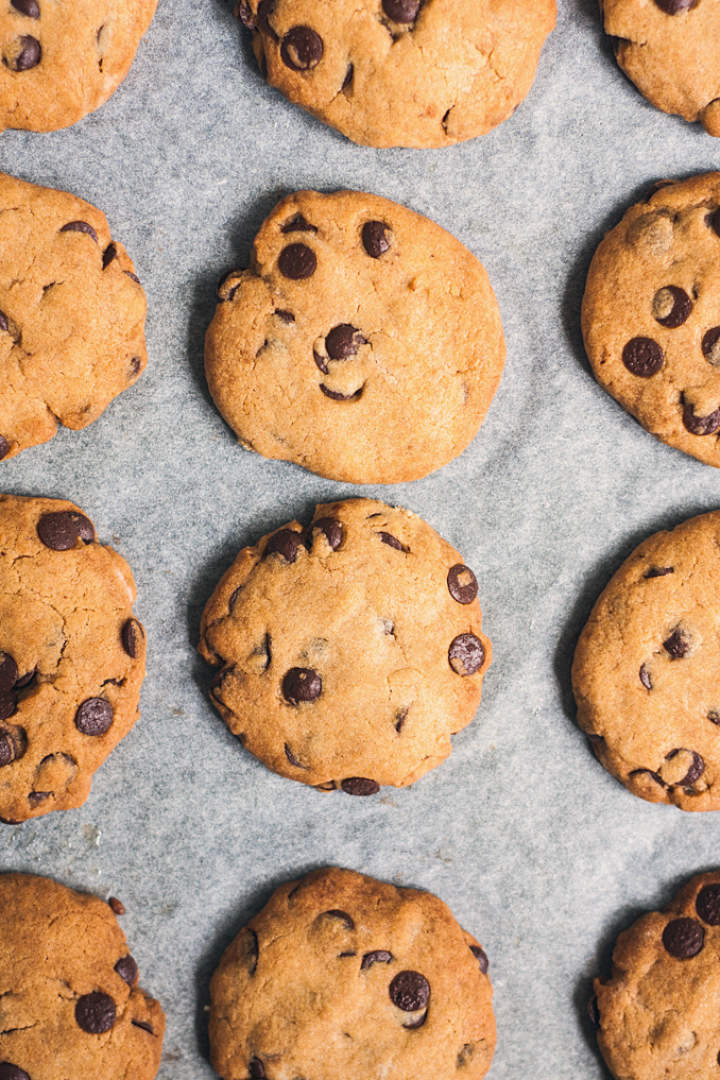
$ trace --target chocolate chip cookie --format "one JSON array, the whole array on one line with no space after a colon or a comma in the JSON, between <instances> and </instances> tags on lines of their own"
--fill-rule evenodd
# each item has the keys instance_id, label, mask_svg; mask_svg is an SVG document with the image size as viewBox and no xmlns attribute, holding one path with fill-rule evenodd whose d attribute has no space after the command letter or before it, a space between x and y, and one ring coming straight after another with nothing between
<instances>
[{"instance_id":1,"label":"chocolate chip cookie","mask_svg":"<svg viewBox=\"0 0 720 1080\"><path fill-rule=\"evenodd\" d=\"M383 785L407 786L441 763L452 750L450 736L470 723L480 701L482 680L491 660L490 642L482 634L477 580L458 553L418 516L373 500L358 499L319 506L306 529L296 520L262 539L256 546L243 549L219 583L203 614L199 649L206 661L221 668L212 685L211 698L230 728L265 765L284 776L324 789L340 789L352 795L372 795Z\"/></svg>"},{"instance_id":2,"label":"chocolate chip cookie","mask_svg":"<svg viewBox=\"0 0 720 1080\"><path fill-rule=\"evenodd\" d=\"M487 956L479 944L458 925L446 905L432 894L393 886L347 870L328 867L279 888L262 911L239 934L223 956L211 982L210 1040L213 1066L225 1080L281 1080L292 1077L311 1077L315 1080L364 1080L379 1076L386 1080L454 1080L459 1076L479 1080L489 1069L496 1042Z\"/></svg>"},{"instance_id":3,"label":"chocolate chip cookie","mask_svg":"<svg viewBox=\"0 0 720 1080\"><path fill-rule=\"evenodd\" d=\"M388 483L419 478L453 460L477 434L500 380L506 352L499 312L485 269L457 240L431 221L388 200L354 191L327 195L307 191L291 195L276 206L255 239L250 270L231 272L219 286L219 305L207 334L205 364L209 387L219 409L244 446L271 458L293 461L323 476L358 483Z\"/></svg>"},{"instance_id":4,"label":"chocolate chip cookie","mask_svg":"<svg viewBox=\"0 0 720 1080\"><path fill-rule=\"evenodd\" d=\"M595 981L596 998L590 1006L600 1049L612 1073L623 1080L702 1080L716 1076L720 1062L720 1036L717 1023L717 974L720 961L720 872L709 872L690 879L664 911L646 914L620 935L614 948L612 977Z\"/></svg>"},{"instance_id":5,"label":"chocolate chip cookie","mask_svg":"<svg viewBox=\"0 0 720 1080\"><path fill-rule=\"evenodd\" d=\"M0 874L0 1080L59 1080L66 1077L86 1077L95 1080L153 1080L159 1068L166 1019L159 1004L138 987L138 965L128 950L126 939L109 905L98 898L71 890L49 879L22 874Z\"/></svg>"},{"instance_id":6,"label":"chocolate chip cookie","mask_svg":"<svg viewBox=\"0 0 720 1080\"><path fill-rule=\"evenodd\" d=\"M49 131L67 127L99 107L110 97L127 75L141 39L150 24L157 5L157 0L85 0L81 3L65 4L52 0L2 0L0 10L0 131L6 128Z\"/></svg>"},{"instance_id":7,"label":"chocolate chip cookie","mask_svg":"<svg viewBox=\"0 0 720 1080\"><path fill-rule=\"evenodd\" d=\"M573 688L578 707L578 720L603 765L637 795L649 801L671 803L685 810L720 810L720 640L716 618L720 607L720 510L689 519L670 532L659 532L642 543L618 570L598 600L580 637L573 664Z\"/></svg>"},{"instance_id":8,"label":"chocolate chip cookie","mask_svg":"<svg viewBox=\"0 0 720 1080\"><path fill-rule=\"evenodd\" d=\"M113 398L134 383L147 363L144 330L147 300L123 245L112 240L107 220L100 210L68 193L39 187L0 173L0 367L3 389L0 399L0 459L10 458L25 448L50 440L60 424L72 429L83 429L99 417Z\"/></svg>"},{"instance_id":9,"label":"chocolate chip cookie","mask_svg":"<svg viewBox=\"0 0 720 1080\"><path fill-rule=\"evenodd\" d=\"M544 42L555 24L555 0L541 0L529 7L518 0L336 0L331 6L321 0L239 0L236 11L244 25L253 31L253 47L264 76L288 98L358 143L371 146L443 147L481 135L503 122L529 93Z\"/></svg>"},{"instance_id":10,"label":"chocolate chip cookie","mask_svg":"<svg viewBox=\"0 0 720 1080\"><path fill-rule=\"evenodd\" d=\"M121 555L98 542L92 522L75 506L66 501L1 495L0 500L0 819L10 823L83 804L90 791L92 775L136 722L140 687L145 673L145 634L131 610L136 591L131 572Z\"/></svg>"},{"instance_id":11,"label":"chocolate chip cookie","mask_svg":"<svg viewBox=\"0 0 720 1080\"><path fill-rule=\"evenodd\" d=\"M591 263L583 304L582 321L586 349L597 381L653 435L710 465L720 466L720 250L720 173L710 173L680 182L665 182L646 201L629 208L621 222L604 237Z\"/></svg>"},{"instance_id":12,"label":"chocolate chip cookie","mask_svg":"<svg viewBox=\"0 0 720 1080\"><path fill-rule=\"evenodd\" d=\"M613 39L613 46L619 65L646 98L663 112L679 115L689 122L700 121L709 134L720 137L720 60L717 44L720 39L720 10L715 2L704 0L601 0L605 30Z\"/></svg>"}]
</instances>

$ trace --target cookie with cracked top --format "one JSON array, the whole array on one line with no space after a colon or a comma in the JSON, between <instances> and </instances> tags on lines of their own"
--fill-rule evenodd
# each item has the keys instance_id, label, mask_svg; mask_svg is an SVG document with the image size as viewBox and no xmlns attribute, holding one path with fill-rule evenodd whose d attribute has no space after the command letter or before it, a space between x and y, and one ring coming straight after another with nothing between
<instances>
[{"instance_id":1,"label":"cookie with cracked top","mask_svg":"<svg viewBox=\"0 0 720 1080\"><path fill-rule=\"evenodd\" d=\"M70 126L103 104L114 92L127 75L142 37L148 28L156 9L157 0L87 0L69 5L52 0L3 0L0 11L0 130L11 128L38 131L52 131Z\"/></svg>"},{"instance_id":2,"label":"cookie with cracked top","mask_svg":"<svg viewBox=\"0 0 720 1080\"><path fill-rule=\"evenodd\" d=\"M129 952L127 942L109 905L96 897L75 891L47 878L17 873L2 873L0 881L0 1080L55 1080L66 1077L82 1076L99 1080L153 1080L159 1068L166 1019L160 1005L138 986L138 965Z\"/></svg>"},{"instance_id":3,"label":"cookie with cracked top","mask_svg":"<svg viewBox=\"0 0 720 1080\"><path fill-rule=\"evenodd\" d=\"M291 1077L311 1077L315 1080L361 1080L381 1076L386 1080L454 1080L459 1076L481 1080L490 1066L496 1039L487 956L479 944L458 925L447 906L433 894L394 886L348 870L327 867L279 887L263 910L248 923L227 949L211 981L210 1035L212 1063L224 1080L284 1080Z\"/></svg>"},{"instance_id":4,"label":"cookie with cracked top","mask_svg":"<svg viewBox=\"0 0 720 1080\"><path fill-rule=\"evenodd\" d=\"M698 1080L716 1076L720 1060L720 1038L712 1002L717 998L717 969L720 961L720 871L696 875L684 885L665 909L645 914L619 936L614 949L612 976L595 980L595 997L591 1009L601 1052L613 1075L624 1080Z\"/></svg>"},{"instance_id":5,"label":"cookie with cracked top","mask_svg":"<svg viewBox=\"0 0 720 1080\"><path fill-rule=\"evenodd\" d=\"M593 750L603 765L635 794L649 801L671 803L685 810L720 810L720 649L715 614L720 604L720 510L686 520L670 532L659 532L641 543L615 574L599 598L580 637L575 654L572 677L579 724L589 736Z\"/></svg>"},{"instance_id":6,"label":"cookie with cracked top","mask_svg":"<svg viewBox=\"0 0 720 1080\"><path fill-rule=\"evenodd\" d=\"M556 20L556 0L541 0L529 7L516 0L338 0L331 5L317 0L239 0L235 11L245 26L253 31L253 47L263 75L288 98L359 144L381 147L445 147L486 133L510 116L530 91L543 45Z\"/></svg>"},{"instance_id":7,"label":"cookie with cracked top","mask_svg":"<svg viewBox=\"0 0 720 1080\"><path fill-rule=\"evenodd\" d=\"M131 609L136 593L131 571L122 556L97 541L93 524L74 504L61 500L0 495L0 819L10 824L83 804L90 791L92 776L137 720L140 688L145 673L145 634Z\"/></svg>"},{"instance_id":8,"label":"cookie with cracked top","mask_svg":"<svg viewBox=\"0 0 720 1080\"><path fill-rule=\"evenodd\" d=\"M0 173L0 370L4 387L0 399L0 459L9 459L23 449L50 440L60 424L78 431L97 419L113 399L135 382L147 363L144 330L147 300L123 245L113 240L104 213L66 191L43 188Z\"/></svg>"},{"instance_id":9,"label":"cookie with cracked top","mask_svg":"<svg viewBox=\"0 0 720 1080\"><path fill-rule=\"evenodd\" d=\"M406 786L440 764L452 750L450 737L470 723L480 702L482 681L491 661L490 643L482 633L477 579L455 550L418 516L373 500L358 499L318 506L306 529L295 520L242 551L218 585L202 616L200 651L207 661L221 669L211 685L211 698L231 730L255 756L276 773L324 790L339 789L356 796L373 795L381 785Z\"/></svg>"},{"instance_id":10,"label":"cookie with cracked top","mask_svg":"<svg viewBox=\"0 0 720 1080\"><path fill-rule=\"evenodd\" d=\"M720 171L677 182L663 182L646 201L633 205L599 245L589 269L582 311L582 323L585 345L596 379L640 424L662 441L716 467L720 467L720 242Z\"/></svg>"},{"instance_id":11,"label":"cookie with cracked top","mask_svg":"<svg viewBox=\"0 0 720 1080\"><path fill-rule=\"evenodd\" d=\"M219 304L206 338L205 365L209 388L219 409L244 446L270 458L293 461L322 476L358 483L388 483L419 478L451 461L471 442L481 425L501 377L506 351L498 307L484 267L461 243L430 220L388 200L359 192L320 193L303 190L280 201L263 225L254 242L251 268L229 274L219 285Z\"/></svg>"}]
</instances>

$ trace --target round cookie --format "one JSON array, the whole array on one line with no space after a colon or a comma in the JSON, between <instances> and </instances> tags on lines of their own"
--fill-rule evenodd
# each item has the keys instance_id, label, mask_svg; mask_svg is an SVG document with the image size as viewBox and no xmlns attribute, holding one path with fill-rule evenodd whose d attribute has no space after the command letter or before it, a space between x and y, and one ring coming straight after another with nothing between
<instances>
[{"instance_id":1,"label":"round cookie","mask_svg":"<svg viewBox=\"0 0 720 1080\"><path fill-rule=\"evenodd\" d=\"M11 128L39 131L51 131L70 126L101 105L110 97L127 75L141 39L150 24L157 5L157 0L84 0L70 4L49 0L0 0L0 131Z\"/></svg>"},{"instance_id":2,"label":"round cookie","mask_svg":"<svg viewBox=\"0 0 720 1080\"><path fill-rule=\"evenodd\" d=\"M220 302L206 337L205 365L209 388L220 411L245 446L269 458L293 461L325 477L357 483L391 483L419 478L451 461L471 442L484 418L502 374L506 350L498 307L484 268L464 246L433 222L386 199L358 192L321 193L302 191L279 202L255 238L250 269L229 274L219 286Z\"/></svg>"},{"instance_id":3,"label":"round cookie","mask_svg":"<svg viewBox=\"0 0 720 1080\"><path fill-rule=\"evenodd\" d=\"M452 751L450 736L470 724L480 700L482 679L491 661L490 643L482 633L476 579L455 550L415 514L371 500L358 499L318 506L307 529L295 520L242 551L221 580L203 613L199 648L206 661L221 668L211 688L211 697L230 729L254 755L275 772L308 785L360 795L373 795L381 785L407 786L441 763Z\"/></svg>"},{"instance_id":4,"label":"round cookie","mask_svg":"<svg viewBox=\"0 0 720 1080\"><path fill-rule=\"evenodd\" d=\"M649 801L671 803L685 810L720 810L720 536L720 510L689 519L670 532L660 532L645 540L621 566L597 601L577 645L572 674L579 724L587 733L599 761L635 794Z\"/></svg>"},{"instance_id":5,"label":"round cookie","mask_svg":"<svg viewBox=\"0 0 720 1080\"><path fill-rule=\"evenodd\" d=\"M582 325L586 349L597 381L654 436L710 465L720 466L720 237L720 173L709 173L686 181L664 183L644 202L633 205L600 244L590 265L582 311Z\"/></svg>"},{"instance_id":6,"label":"round cookie","mask_svg":"<svg viewBox=\"0 0 720 1080\"><path fill-rule=\"evenodd\" d=\"M127 942L109 905L96 897L77 892L46 878L14 873L0 874L0 1076L4 1080L56 1080L67 1077L87 1077L96 1080L153 1080L159 1069L166 1018L159 1004L138 987L138 965L128 951Z\"/></svg>"},{"instance_id":7,"label":"round cookie","mask_svg":"<svg viewBox=\"0 0 720 1080\"><path fill-rule=\"evenodd\" d=\"M605 32L613 37L613 48L620 67L647 99L663 112L679 115L689 122L701 121L708 134L720 136L720 60L717 44L720 39L720 10L713 0L607 0L601 0Z\"/></svg>"},{"instance_id":8,"label":"round cookie","mask_svg":"<svg viewBox=\"0 0 720 1080\"><path fill-rule=\"evenodd\" d=\"M131 611L136 592L131 571L122 556L97 542L92 522L68 501L1 495L0 500L0 819L10 824L83 804L90 791L92 777L111 751L132 728L138 716L139 693L145 670L145 638L143 628Z\"/></svg>"},{"instance_id":9,"label":"round cookie","mask_svg":"<svg viewBox=\"0 0 720 1080\"><path fill-rule=\"evenodd\" d=\"M529 7L518 0L336 0L332 5L320 0L239 0L235 11L246 27L253 30L253 47L263 75L289 98L357 143L380 147L443 147L484 134L509 117L531 89L544 40L555 25L556 0L541 0Z\"/></svg>"},{"instance_id":10,"label":"round cookie","mask_svg":"<svg viewBox=\"0 0 720 1080\"><path fill-rule=\"evenodd\" d=\"M496 1041L487 954L458 924L445 904L432 894L393 886L347 870L327 868L280 887L263 909L238 935L223 956L211 982L210 1036L212 1065L225 1080L287 1080L306 1076L318 1080L366 1080L370 1076L388 1080L454 1080L458 1076L479 1080L489 1069Z\"/></svg>"},{"instance_id":11,"label":"round cookie","mask_svg":"<svg viewBox=\"0 0 720 1080\"><path fill-rule=\"evenodd\" d=\"M620 935L614 948L612 977L595 981L596 998L590 1009L602 1055L613 1074L622 1080L699 1080L717 1076L720 1062L720 1038L717 1021L717 974L720 961L720 872L696 875L683 887L665 910L646 914Z\"/></svg>"},{"instance_id":12,"label":"round cookie","mask_svg":"<svg viewBox=\"0 0 720 1080\"><path fill-rule=\"evenodd\" d=\"M4 390L0 398L0 458L8 459L27 447L51 440L59 424L78 430L95 421L116 396L135 382L147 363L144 333L146 310L145 294L135 274L133 264L121 243L112 241L107 220L100 210L69 193L40 187L0 173L0 371Z\"/></svg>"}]
</instances>

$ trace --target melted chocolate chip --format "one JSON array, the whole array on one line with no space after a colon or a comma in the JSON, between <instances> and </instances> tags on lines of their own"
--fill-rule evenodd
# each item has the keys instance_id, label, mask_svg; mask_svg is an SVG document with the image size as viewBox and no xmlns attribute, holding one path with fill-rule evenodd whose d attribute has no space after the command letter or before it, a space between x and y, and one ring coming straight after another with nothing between
<instances>
[{"instance_id":1,"label":"melted chocolate chip","mask_svg":"<svg viewBox=\"0 0 720 1080\"><path fill-rule=\"evenodd\" d=\"M666 926L662 935L662 942L667 952L676 959L684 960L694 957L702 950L704 943L704 930L700 923L691 918L682 917L672 920Z\"/></svg>"},{"instance_id":2,"label":"melted chocolate chip","mask_svg":"<svg viewBox=\"0 0 720 1080\"><path fill-rule=\"evenodd\" d=\"M689 787L696 782L703 773L705 768L704 760L700 754L694 751L687 751L683 748L676 748L666 755L666 761L673 761L679 754L686 753L691 753L691 763L685 776L677 782L675 786L685 787Z\"/></svg>"},{"instance_id":3,"label":"melted chocolate chip","mask_svg":"<svg viewBox=\"0 0 720 1080\"><path fill-rule=\"evenodd\" d=\"M627 343L623 349L622 358L623 364L633 375L644 378L652 377L662 368L664 356L663 351L659 344L651 338L637 337Z\"/></svg>"},{"instance_id":4,"label":"melted chocolate chip","mask_svg":"<svg viewBox=\"0 0 720 1080\"><path fill-rule=\"evenodd\" d=\"M132 955L129 954L120 958L115 965L114 969L119 976L130 986L134 986L138 979L139 974L137 964Z\"/></svg>"},{"instance_id":5,"label":"melted chocolate chip","mask_svg":"<svg viewBox=\"0 0 720 1080\"><path fill-rule=\"evenodd\" d=\"M141 625L135 618L129 618L123 625L121 632L121 638L123 647L125 651L131 658L135 659L140 651L144 635Z\"/></svg>"},{"instance_id":6,"label":"melted chocolate chip","mask_svg":"<svg viewBox=\"0 0 720 1080\"><path fill-rule=\"evenodd\" d=\"M5 65L16 72L20 72L32 69L40 63L42 56L42 51L40 43L37 39L29 35L23 35L18 40L19 50L12 60L4 61Z\"/></svg>"},{"instance_id":7,"label":"melted chocolate chip","mask_svg":"<svg viewBox=\"0 0 720 1080\"><path fill-rule=\"evenodd\" d=\"M285 234L298 231L303 232L307 232L318 233L318 228L308 222L302 213L298 212L281 227L281 232Z\"/></svg>"},{"instance_id":8,"label":"melted chocolate chip","mask_svg":"<svg viewBox=\"0 0 720 1080\"><path fill-rule=\"evenodd\" d=\"M720 428L720 408L705 416L697 416L694 412L692 405L684 401L683 406L683 423L686 429L692 434L700 436L705 436L713 434Z\"/></svg>"},{"instance_id":9,"label":"melted chocolate chip","mask_svg":"<svg viewBox=\"0 0 720 1080\"><path fill-rule=\"evenodd\" d=\"M339 920L344 923L345 927L350 931L355 930L355 922L349 914L343 910L339 909L331 909L322 913L323 917L327 917Z\"/></svg>"},{"instance_id":10,"label":"melted chocolate chip","mask_svg":"<svg viewBox=\"0 0 720 1080\"><path fill-rule=\"evenodd\" d=\"M379 258L390 249L392 233L390 227L381 221L369 221L363 226L361 235L363 245L367 254L371 257L375 259Z\"/></svg>"},{"instance_id":11,"label":"melted chocolate chip","mask_svg":"<svg viewBox=\"0 0 720 1080\"><path fill-rule=\"evenodd\" d=\"M483 949L479 946L471 945L470 950L475 957L477 958L480 969L483 974L487 974L489 967L489 963L487 955Z\"/></svg>"},{"instance_id":12,"label":"melted chocolate chip","mask_svg":"<svg viewBox=\"0 0 720 1080\"><path fill-rule=\"evenodd\" d=\"M345 394L332 390L323 384L320 384L320 389L324 395L333 400L338 401L350 401L359 399L362 395L363 389L362 387L353 393L349 394Z\"/></svg>"},{"instance_id":13,"label":"melted chocolate chip","mask_svg":"<svg viewBox=\"0 0 720 1080\"><path fill-rule=\"evenodd\" d=\"M358 796L370 796L376 794L380 789L379 783L371 779L359 777L352 777L342 780L341 785L343 791L349 795Z\"/></svg>"},{"instance_id":14,"label":"melted chocolate chip","mask_svg":"<svg viewBox=\"0 0 720 1080\"><path fill-rule=\"evenodd\" d=\"M383 9L388 18L395 22L403 24L408 24L414 22L417 18L421 5L422 0L382 0Z\"/></svg>"},{"instance_id":15,"label":"melted chocolate chip","mask_svg":"<svg viewBox=\"0 0 720 1080\"><path fill-rule=\"evenodd\" d=\"M714 926L720 925L720 884L714 883L703 886L700 890L697 896L695 905L698 916L707 924Z\"/></svg>"},{"instance_id":16,"label":"melted chocolate chip","mask_svg":"<svg viewBox=\"0 0 720 1080\"><path fill-rule=\"evenodd\" d=\"M463 564L454 564L447 573L447 587L453 599L462 605L470 604L477 597L478 587L476 578L472 570Z\"/></svg>"},{"instance_id":17,"label":"melted chocolate chip","mask_svg":"<svg viewBox=\"0 0 720 1080\"><path fill-rule=\"evenodd\" d=\"M679 15L695 7L699 0L655 0L655 3L666 13L670 15Z\"/></svg>"},{"instance_id":18,"label":"melted chocolate chip","mask_svg":"<svg viewBox=\"0 0 720 1080\"><path fill-rule=\"evenodd\" d=\"M18 677L18 670L17 665L13 657L9 654L4 652L0 652L0 694L9 692L15 687Z\"/></svg>"},{"instance_id":19,"label":"melted chocolate chip","mask_svg":"<svg viewBox=\"0 0 720 1080\"><path fill-rule=\"evenodd\" d=\"M112 725L114 716L113 709L109 701L103 698L95 697L84 701L77 710L75 717L75 725L80 732L89 736L100 736L105 734Z\"/></svg>"},{"instance_id":20,"label":"melted chocolate chip","mask_svg":"<svg viewBox=\"0 0 720 1080\"><path fill-rule=\"evenodd\" d=\"M646 579L651 579L665 576L674 572L674 567L651 567L644 573L643 577Z\"/></svg>"},{"instance_id":21,"label":"melted chocolate chip","mask_svg":"<svg viewBox=\"0 0 720 1080\"><path fill-rule=\"evenodd\" d=\"M97 244L98 241L97 233L91 225L86 222L81 220L72 221L63 226L60 230L61 233L70 232L77 232L89 235Z\"/></svg>"},{"instance_id":22,"label":"melted chocolate chip","mask_svg":"<svg viewBox=\"0 0 720 1080\"><path fill-rule=\"evenodd\" d=\"M481 641L473 633L465 633L456 637L451 643L448 653L448 657L451 668L460 676L470 676L475 674L482 668L485 658L485 651Z\"/></svg>"},{"instance_id":23,"label":"melted chocolate chip","mask_svg":"<svg viewBox=\"0 0 720 1080\"><path fill-rule=\"evenodd\" d=\"M31 18L36 19L40 17L40 10L38 0L11 0L11 6L24 15Z\"/></svg>"},{"instance_id":24,"label":"melted chocolate chip","mask_svg":"<svg viewBox=\"0 0 720 1080\"><path fill-rule=\"evenodd\" d=\"M9 1062L0 1062L0 1080L31 1080L30 1075L18 1066Z\"/></svg>"},{"instance_id":25,"label":"melted chocolate chip","mask_svg":"<svg viewBox=\"0 0 720 1080\"><path fill-rule=\"evenodd\" d=\"M647 664L643 663L639 670L639 677L642 684L647 690L652 690L653 685L650 673Z\"/></svg>"},{"instance_id":26,"label":"melted chocolate chip","mask_svg":"<svg viewBox=\"0 0 720 1080\"><path fill-rule=\"evenodd\" d=\"M65 551L74 548L80 539L86 544L95 540L95 534L94 527L88 518L76 511L63 511L43 514L37 525L37 532L40 539L45 546L56 551Z\"/></svg>"},{"instance_id":27,"label":"melted chocolate chip","mask_svg":"<svg viewBox=\"0 0 720 1080\"><path fill-rule=\"evenodd\" d=\"M701 345L702 351L705 358L712 366L720 366L720 326L716 326L711 328L704 334Z\"/></svg>"},{"instance_id":28,"label":"melted chocolate chip","mask_svg":"<svg viewBox=\"0 0 720 1080\"><path fill-rule=\"evenodd\" d=\"M671 634L663 643L663 647L672 660L683 658L688 652L690 647L690 643L685 633L680 628L676 628Z\"/></svg>"},{"instance_id":29,"label":"melted chocolate chip","mask_svg":"<svg viewBox=\"0 0 720 1080\"><path fill-rule=\"evenodd\" d=\"M264 556L278 555L288 563L294 563L297 557L298 552L302 545L302 536L297 532L290 529L282 529L271 537L265 549Z\"/></svg>"},{"instance_id":30,"label":"melted chocolate chip","mask_svg":"<svg viewBox=\"0 0 720 1080\"><path fill-rule=\"evenodd\" d=\"M322 60L324 53L324 44L322 39L316 31L305 25L300 25L292 28L283 38L281 48L281 57L287 67L295 71L305 71L313 69Z\"/></svg>"},{"instance_id":31,"label":"melted chocolate chip","mask_svg":"<svg viewBox=\"0 0 720 1080\"><path fill-rule=\"evenodd\" d=\"M426 1007L430 997L430 985L427 979L417 971L405 970L396 975L390 984L389 989L390 998L397 1007L406 1012L415 1012Z\"/></svg>"},{"instance_id":32,"label":"melted chocolate chip","mask_svg":"<svg viewBox=\"0 0 720 1080\"><path fill-rule=\"evenodd\" d=\"M338 550L343 542L345 534L344 528L340 521L331 517L324 517L314 521L311 526L311 531L318 529L323 533L329 546L333 550Z\"/></svg>"},{"instance_id":33,"label":"melted chocolate chip","mask_svg":"<svg viewBox=\"0 0 720 1080\"><path fill-rule=\"evenodd\" d=\"M376 963L390 963L394 960L393 954L386 950L376 950L364 954L361 963L361 970L366 970Z\"/></svg>"},{"instance_id":34,"label":"melted chocolate chip","mask_svg":"<svg viewBox=\"0 0 720 1080\"><path fill-rule=\"evenodd\" d=\"M322 679L318 672L313 669L295 667L290 669L285 675L282 682L282 690L285 700L292 705L297 705L303 702L311 702L319 698L322 692Z\"/></svg>"},{"instance_id":35,"label":"melted chocolate chip","mask_svg":"<svg viewBox=\"0 0 720 1080\"><path fill-rule=\"evenodd\" d=\"M76 1003L75 1016L78 1026L87 1033L95 1035L105 1033L113 1027L116 1017L116 1008L115 1003L109 995L98 990L80 997Z\"/></svg>"},{"instance_id":36,"label":"melted chocolate chip","mask_svg":"<svg viewBox=\"0 0 720 1080\"><path fill-rule=\"evenodd\" d=\"M656 293L653 302L653 313L656 321L666 328L674 329L684 324L692 311L693 304L687 293L681 288L670 285L662 288Z\"/></svg>"},{"instance_id":37,"label":"melted chocolate chip","mask_svg":"<svg viewBox=\"0 0 720 1080\"><path fill-rule=\"evenodd\" d=\"M389 532L381 531L377 535L379 536L383 543L395 549L409 554L410 548L402 543L399 539Z\"/></svg>"},{"instance_id":38,"label":"melted chocolate chip","mask_svg":"<svg viewBox=\"0 0 720 1080\"><path fill-rule=\"evenodd\" d=\"M367 343L367 339L354 327L349 324L341 324L334 327L328 334L325 340L326 349L330 359L336 361L345 360L356 355L360 346Z\"/></svg>"},{"instance_id":39,"label":"melted chocolate chip","mask_svg":"<svg viewBox=\"0 0 720 1080\"><path fill-rule=\"evenodd\" d=\"M4 458L9 454L11 447L10 443L4 436L0 435L0 461Z\"/></svg>"},{"instance_id":40,"label":"melted chocolate chip","mask_svg":"<svg viewBox=\"0 0 720 1080\"><path fill-rule=\"evenodd\" d=\"M300 243L295 243L285 247L281 252L278 261L278 267L283 276L292 280L300 280L309 278L315 273L317 266L317 258L314 252L307 245Z\"/></svg>"}]
</instances>

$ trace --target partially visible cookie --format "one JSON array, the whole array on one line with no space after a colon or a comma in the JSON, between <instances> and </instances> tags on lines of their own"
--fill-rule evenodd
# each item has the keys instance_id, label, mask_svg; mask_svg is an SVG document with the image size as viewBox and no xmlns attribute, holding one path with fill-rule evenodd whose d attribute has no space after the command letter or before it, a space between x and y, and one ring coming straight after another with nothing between
<instances>
[{"instance_id":1,"label":"partially visible cookie","mask_svg":"<svg viewBox=\"0 0 720 1080\"><path fill-rule=\"evenodd\" d=\"M602 0L605 32L612 37L615 54L620 67L649 101L663 112L679 115L689 122L700 121L709 135L720 136L720 57L717 46L720 39L720 10L713 0Z\"/></svg>"},{"instance_id":2,"label":"partially visible cookie","mask_svg":"<svg viewBox=\"0 0 720 1080\"><path fill-rule=\"evenodd\" d=\"M134 383L147 363L144 330L147 300L123 244L113 241L103 212L69 193L40 187L0 173L0 371L4 388L0 398L0 459L10 458L25 448L50 440L60 424L72 429L82 429L98 418L113 398Z\"/></svg>"},{"instance_id":3,"label":"partially visible cookie","mask_svg":"<svg viewBox=\"0 0 720 1080\"><path fill-rule=\"evenodd\" d=\"M607 1065L618 1080L707 1080L717 1075L720 1064L720 1034L717 1021L718 973L720 966L720 872L710 872L692 878L663 911L646 914L620 935L614 948L612 977L595 981L596 998L591 1005L591 1015L596 1026L599 1046Z\"/></svg>"},{"instance_id":4,"label":"partially visible cookie","mask_svg":"<svg viewBox=\"0 0 720 1080\"><path fill-rule=\"evenodd\" d=\"M153 1080L159 1070L165 1025L162 1007L138 986L139 970L110 906L98 898L71 890L49 879L21 874L0 873L0 1080L59 1080L70 1077L98 1080Z\"/></svg>"},{"instance_id":5,"label":"partially visible cookie","mask_svg":"<svg viewBox=\"0 0 720 1080\"><path fill-rule=\"evenodd\" d=\"M699 175L687 181L663 183L647 200L630 207L619 224L607 234L596 251L589 270L582 312L582 325L587 352L597 381L652 434L706 463L720 467L720 172Z\"/></svg>"},{"instance_id":6,"label":"partially visible cookie","mask_svg":"<svg viewBox=\"0 0 720 1080\"><path fill-rule=\"evenodd\" d=\"M720 810L720 510L689 519L670 532L659 532L642 543L618 570L597 601L578 642L573 665L573 688L578 707L578 722L588 735L595 753L604 766L637 795L649 801L671 803L685 810Z\"/></svg>"},{"instance_id":7,"label":"partially visible cookie","mask_svg":"<svg viewBox=\"0 0 720 1080\"><path fill-rule=\"evenodd\" d=\"M300 1076L318 1080L365 1080L376 1076L388 1080L481 1080L490 1066L496 1039L487 956L479 944L458 925L446 905L432 894L393 886L347 870L327 868L280 887L262 911L240 932L223 956L211 982L210 1040L213 1066L225 1080L289 1080Z\"/></svg>"},{"instance_id":8,"label":"partially visible cookie","mask_svg":"<svg viewBox=\"0 0 720 1080\"><path fill-rule=\"evenodd\" d=\"M530 6L517 0L336 0L330 5L322 0L239 0L236 11L245 26L253 30L253 47L264 76L290 99L360 144L376 146L441 147L482 135L504 121L528 94L534 78L542 47L556 20L555 0L542 0Z\"/></svg>"},{"instance_id":9,"label":"partially visible cookie","mask_svg":"<svg viewBox=\"0 0 720 1080\"><path fill-rule=\"evenodd\" d=\"M295 520L240 553L218 585L202 616L200 651L208 662L221 668L211 688L211 698L228 725L248 749L275 772L308 785L360 795L373 795L381 785L407 786L438 765L452 752L450 736L470 723L480 702L482 681L491 661L490 643L482 633L477 581L458 553L418 516L376 501L359 499L318 506L307 529Z\"/></svg>"},{"instance_id":10,"label":"partially visible cookie","mask_svg":"<svg viewBox=\"0 0 720 1080\"><path fill-rule=\"evenodd\" d=\"M136 592L131 571L122 556L98 542L92 522L72 503L58 500L0 495L0 819L10 823L81 805L89 794L93 774L137 720L140 687L145 673L145 634L131 609Z\"/></svg>"},{"instance_id":11,"label":"partially visible cookie","mask_svg":"<svg viewBox=\"0 0 720 1080\"><path fill-rule=\"evenodd\" d=\"M157 5L157 0L90 0L69 4L51 0L3 0L0 18L0 129L13 128L41 131L52 131L72 125L107 100L127 75L141 39L150 24Z\"/></svg>"},{"instance_id":12,"label":"partially visible cookie","mask_svg":"<svg viewBox=\"0 0 720 1080\"><path fill-rule=\"evenodd\" d=\"M451 461L477 434L500 380L506 353L498 306L483 266L460 242L428 219L383 198L358 192L320 193L307 191L288 196L275 207L255 238L250 269L229 274L219 286L220 302L206 338L205 364L209 387L219 409L244 446L271 458L295 462L323 476L358 483L388 483L419 478Z\"/></svg>"}]
</instances>

